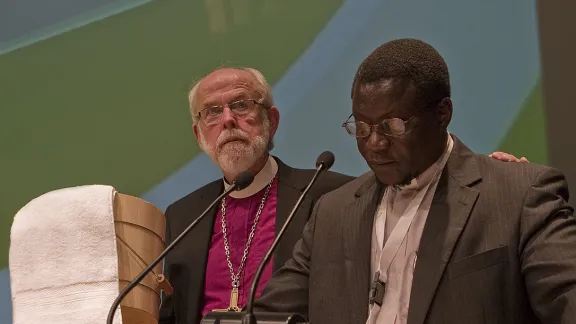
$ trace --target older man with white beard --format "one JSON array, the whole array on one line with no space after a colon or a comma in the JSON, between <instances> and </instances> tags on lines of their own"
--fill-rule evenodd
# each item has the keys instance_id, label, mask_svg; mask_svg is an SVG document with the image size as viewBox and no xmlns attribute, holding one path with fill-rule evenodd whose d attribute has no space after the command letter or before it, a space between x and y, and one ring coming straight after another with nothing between
<instances>
[{"instance_id":1,"label":"older man with white beard","mask_svg":"<svg viewBox=\"0 0 576 324\"><path fill-rule=\"evenodd\" d=\"M167 222L166 239L167 245L204 211L211 202L227 188L232 179L240 172L250 170L256 175L253 183L243 190L234 192L219 203L217 208L204 218L167 258L165 262L165 272L174 288L172 297L163 296L160 314L160 323L199 323L203 315L212 310L239 310L245 305L250 287L259 264L294 205L314 173L313 169L306 170L290 168L268 152L273 148L273 137L279 124L279 112L274 103L270 88L263 75L258 70L247 68L223 68L212 72L195 84L189 94L190 109L193 120L193 130L201 148L221 169L224 178L208 184L170 205L166 211ZM354 178L333 172L326 172L321 175L308 194L278 247L272 262L267 265L258 286L258 296L274 270L280 267L291 257L293 248L300 236L314 202L323 194L339 187Z\"/></svg>"}]
</instances>

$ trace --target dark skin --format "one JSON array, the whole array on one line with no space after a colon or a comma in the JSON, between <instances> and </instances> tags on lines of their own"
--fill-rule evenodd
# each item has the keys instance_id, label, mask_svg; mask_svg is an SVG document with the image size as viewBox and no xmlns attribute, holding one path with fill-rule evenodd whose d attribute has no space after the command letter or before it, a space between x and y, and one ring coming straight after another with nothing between
<instances>
[{"instance_id":1,"label":"dark skin","mask_svg":"<svg viewBox=\"0 0 576 324\"><path fill-rule=\"evenodd\" d=\"M431 105L422 104L416 100L416 89L409 80L389 80L355 85L353 96L353 114L356 120L365 122L372 125L379 124L383 119L392 118L399 118L406 120L415 117L407 123L408 132L399 136L384 135L380 127L375 130L366 138L357 138L357 145L360 152L380 182L387 185L402 185L408 183L437 161L445 150L447 141L447 128L452 118L452 103L450 98L445 98Z\"/></svg>"}]
</instances>

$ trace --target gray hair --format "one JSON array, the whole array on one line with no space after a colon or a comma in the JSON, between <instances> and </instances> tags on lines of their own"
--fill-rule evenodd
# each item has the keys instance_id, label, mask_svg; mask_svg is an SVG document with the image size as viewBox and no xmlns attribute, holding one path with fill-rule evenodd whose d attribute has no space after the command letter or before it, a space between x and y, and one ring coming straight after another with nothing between
<instances>
[{"instance_id":1,"label":"gray hair","mask_svg":"<svg viewBox=\"0 0 576 324\"><path fill-rule=\"evenodd\" d=\"M271 89L266 79L262 73L256 69L252 68L247 68L242 67L238 68L233 68L241 71L245 71L251 74L254 78L256 82L256 92L261 95L262 104L266 107L270 107L274 105L274 101ZM188 94L189 106L190 113L195 124L197 121L197 116L196 112L198 107L196 107L196 97L199 86L203 78L194 83L191 89Z\"/></svg>"},{"instance_id":2,"label":"gray hair","mask_svg":"<svg viewBox=\"0 0 576 324\"><path fill-rule=\"evenodd\" d=\"M274 106L274 99L272 94L272 90L263 74L258 70L253 68L243 67L233 68L242 71L246 71L252 75L256 82L256 87L255 91L262 96L260 99L262 104L267 108ZM200 84L204 77L194 83L191 89L188 94L189 108L190 113L194 124L198 122L198 117L196 113L198 107L196 107L196 97L198 90ZM268 151L271 151L274 147L273 139L270 139L268 146ZM264 117L268 119L268 112L266 108L264 111ZM211 72L219 70L217 69Z\"/></svg>"}]
</instances>

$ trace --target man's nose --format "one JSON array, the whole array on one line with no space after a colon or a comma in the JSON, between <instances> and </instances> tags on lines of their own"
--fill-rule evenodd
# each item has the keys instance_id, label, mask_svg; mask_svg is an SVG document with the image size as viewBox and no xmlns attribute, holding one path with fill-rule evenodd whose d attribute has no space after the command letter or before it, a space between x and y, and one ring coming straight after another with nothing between
<instances>
[{"instance_id":1,"label":"man's nose","mask_svg":"<svg viewBox=\"0 0 576 324\"><path fill-rule=\"evenodd\" d=\"M229 107L224 107L223 111L222 112L222 117L221 121L225 129L228 129L237 128L237 121L235 116L232 112Z\"/></svg>"},{"instance_id":2,"label":"man's nose","mask_svg":"<svg viewBox=\"0 0 576 324\"><path fill-rule=\"evenodd\" d=\"M389 148L390 142L388 138L384 135L373 129L370 134L367 140L366 145L370 150L378 151L385 150Z\"/></svg>"}]
</instances>

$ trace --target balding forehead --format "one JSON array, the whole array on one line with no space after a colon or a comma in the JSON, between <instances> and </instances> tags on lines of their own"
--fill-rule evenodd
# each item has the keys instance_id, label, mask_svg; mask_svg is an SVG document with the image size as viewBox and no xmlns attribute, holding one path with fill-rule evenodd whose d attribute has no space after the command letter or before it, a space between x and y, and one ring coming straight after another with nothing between
<instances>
[{"instance_id":1,"label":"balding forehead","mask_svg":"<svg viewBox=\"0 0 576 324\"><path fill-rule=\"evenodd\" d=\"M250 73L245 71L232 69L214 71L205 77L199 84L193 99L196 112L200 109L210 106L221 105L235 100L244 99L259 99L260 94L258 88L258 83Z\"/></svg>"},{"instance_id":2,"label":"balding forehead","mask_svg":"<svg viewBox=\"0 0 576 324\"><path fill-rule=\"evenodd\" d=\"M254 77L250 73L246 71L235 69L228 68L226 69L217 70L207 75L201 82L203 84L209 84L223 82L230 82L249 83L254 81Z\"/></svg>"},{"instance_id":3,"label":"balding forehead","mask_svg":"<svg viewBox=\"0 0 576 324\"><path fill-rule=\"evenodd\" d=\"M253 76L249 72L240 70L232 69L227 69L223 70L220 70L213 72L200 81L199 87L198 91L205 95L217 90L225 88L229 86L242 86L248 88L255 86L255 81Z\"/></svg>"}]
</instances>

